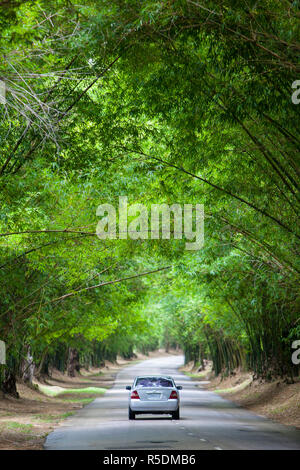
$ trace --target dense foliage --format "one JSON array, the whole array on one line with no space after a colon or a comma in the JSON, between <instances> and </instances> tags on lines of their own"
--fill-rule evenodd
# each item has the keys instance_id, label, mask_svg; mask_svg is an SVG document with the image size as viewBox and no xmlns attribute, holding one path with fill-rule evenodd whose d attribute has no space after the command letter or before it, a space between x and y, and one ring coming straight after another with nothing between
<instances>
[{"instance_id":1,"label":"dense foliage","mask_svg":"<svg viewBox=\"0 0 300 470\"><path fill-rule=\"evenodd\" d=\"M2 389L11 376L25 376L33 358L36 374L47 373L50 365L65 370L74 355L84 365L98 365L105 359L114 359L118 353L130 358L136 349L146 352L159 346L182 346L188 359L200 363L210 356L217 374L245 366L261 377L294 376L300 371L291 361L291 343L300 337L299 306L299 228L297 219L299 206L299 107L292 102L292 84L299 76L299 1L255 1L173 0L169 1L85 0L78 5L66 0L34 0L25 2L0 2L1 52L0 79L6 86L6 104L0 104L1 269L0 338L7 344L7 366L2 369ZM100 203L118 204L118 196L127 195L129 204L142 202L149 210L152 203L205 204L205 245L200 251L186 251L184 240L100 240L95 233L98 218L95 211Z\"/></svg>"}]
</instances>

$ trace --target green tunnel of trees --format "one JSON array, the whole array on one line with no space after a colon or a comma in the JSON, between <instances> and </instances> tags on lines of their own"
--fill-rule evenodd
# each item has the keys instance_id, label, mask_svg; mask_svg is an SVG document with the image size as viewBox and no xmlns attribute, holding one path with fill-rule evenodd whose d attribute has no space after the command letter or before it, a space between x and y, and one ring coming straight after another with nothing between
<instances>
[{"instance_id":1,"label":"green tunnel of trees","mask_svg":"<svg viewBox=\"0 0 300 470\"><path fill-rule=\"evenodd\" d=\"M132 358L137 350L146 353L159 347L182 347L186 360L202 365L207 358L212 360L215 374L228 373L239 367L253 371L254 376L269 379L280 376L292 379L299 374L299 365L292 363L292 343L300 338L299 291L299 98L299 2L267 0L258 1L122 0L85 0L79 3L63 0L0 1L1 152L0 157L0 337L7 347L6 365L0 366L0 386L4 392L15 393L15 377L31 382L33 375L49 374L53 366L72 375L82 367L97 366L120 355ZM171 223L171 239L99 239L96 234L98 204L118 206L119 196L127 196L129 204L141 203L150 210L152 204L204 204L205 216L205 242L201 250L186 250L185 239L175 237L173 219Z\"/></svg>"}]
</instances>

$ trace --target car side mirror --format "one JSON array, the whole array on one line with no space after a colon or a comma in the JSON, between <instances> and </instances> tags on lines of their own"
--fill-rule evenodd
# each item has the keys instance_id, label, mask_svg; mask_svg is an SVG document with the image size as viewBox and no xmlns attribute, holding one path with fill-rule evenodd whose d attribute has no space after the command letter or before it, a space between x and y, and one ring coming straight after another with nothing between
<instances>
[{"instance_id":1,"label":"car side mirror","mask_svg":"<svg viewBox=\"0 0 300 470\"><path fill-rule=\"evenodd\" d=\"M182 386L178 385L180 386L176 386L176 387L178 390L182 390Z\"/></svg>"},{"instance_id":2,"label":"car side mirror","mask_svg":"<svg viewBox=\"0 0 300 470\"><path fill-rule=\"evenodd\" d=\"M131 386L126 386L126 390L130 390L129 391L131 390Z\"/></svg>"}]
</instances>

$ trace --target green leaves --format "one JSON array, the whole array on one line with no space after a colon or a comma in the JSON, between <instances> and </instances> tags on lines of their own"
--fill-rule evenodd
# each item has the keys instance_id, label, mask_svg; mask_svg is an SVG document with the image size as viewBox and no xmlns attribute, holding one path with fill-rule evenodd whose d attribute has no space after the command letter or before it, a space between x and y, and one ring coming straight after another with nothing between
<instances>
[{"instance_id":1,"label":"green leaves","mask_svg":"<svg viewBox=\"0 0 300 470\"><path fill-rule=\"evenodd\" d=\"M1 233L18 232L0 239L1 256L0 265L1 298L0 329L17 364L25 343L31 343L36 361L47 346L52 361L71 344L87 355L113 357L119 352L129 356L136 346L145 352L160 345L182 345L193 361L210 354L217 372L246 364L262 376L272 366L275 372L284 374L290 371L288 352L281 346L298 331L299 302L297 286L299 272L298 259L298 119L296 106L292 105L290 93L297 65L295 52L298 36L296 3L290 4L288 14L285 3L266 0L252 6L230 0L224 2L206 1L202 4L180 1L86 1L79 5L40 0L27 3L16 3L1 16L1 45L5 52L0 72L8 86L8 107L0 106L2 121L0 125ZM141 202L147 207L157 203L205 204L205 249L192 253L185 252L183 240L99 240L95 235L97 206L102 203L118 204L119 195L127 195L130 203ZM172 270L89 290L85 288L159 268L172 264Z\"/></svg>"}]
</instances>

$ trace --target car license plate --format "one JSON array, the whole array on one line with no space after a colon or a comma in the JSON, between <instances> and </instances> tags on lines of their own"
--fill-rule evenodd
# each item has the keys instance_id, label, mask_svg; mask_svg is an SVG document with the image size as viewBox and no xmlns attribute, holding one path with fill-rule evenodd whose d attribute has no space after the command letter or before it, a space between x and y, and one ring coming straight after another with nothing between
<instances>
[{"instance_id":1,"label":"car license plate","mask_svg":"<svg viewBox=\"0 0 300 470\"><path fill-rule=\"evenodd\" d=\"M161 394L159 393L151 393L147 394L148 399L151 400L160 400L161 398Z\"/></svg>"}]
</instances>

